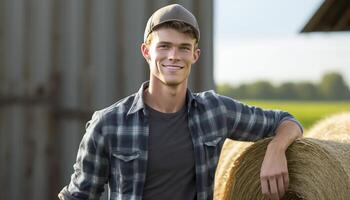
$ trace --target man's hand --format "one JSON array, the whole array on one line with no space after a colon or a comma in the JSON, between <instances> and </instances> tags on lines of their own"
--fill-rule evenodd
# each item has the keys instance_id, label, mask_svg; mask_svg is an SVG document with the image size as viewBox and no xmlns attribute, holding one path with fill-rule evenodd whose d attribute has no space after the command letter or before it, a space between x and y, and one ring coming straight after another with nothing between
<instances>
[{"instance_id":1,"label":"man's hand","mask_svg":"<svg viewBox=\"0 0 350 200\"><path fill-rule=\"evenodd\" d=\"M276 135L273 139L268 145L262 165L260 175L262 192L265 197L272 200L276 200L281 199L288 188L289 182L289 178L288 171L286 154L285 153L289 145L293 143L296 139L302 136L302 131L300 127L294 122L286 120L279 125L276 130Z\"/></svg>"},{"instance_id":2,"label":"man's hand","mask_svg":"<svg viewBox=\"0 0 350 200\"><path fill-rule=\"evenodd\" d=\"M261 170L260 176L261 182L262 192L265 197L272 200L277 200L282 198L285 192L288 188L289 182L289 177L288 173L287 160L285 154L285 150L276 145L272 141L268 146L262 165Z\"/></svg>"}]
</instances>

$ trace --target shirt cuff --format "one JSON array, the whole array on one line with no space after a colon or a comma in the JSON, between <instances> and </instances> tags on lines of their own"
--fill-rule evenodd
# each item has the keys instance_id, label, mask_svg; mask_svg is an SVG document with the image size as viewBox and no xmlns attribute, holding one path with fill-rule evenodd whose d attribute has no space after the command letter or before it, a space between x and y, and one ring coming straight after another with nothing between
<instances>
[{"instance_id":1,"label":"shirt cuff","mask_svg":"<svg viewBox=\"0 0 350 200\"><path fill-rule=\"evenodd\" d=\"M284 121L291 121L297 124L300 129L301 133L303 134L304 133L304 129L302 125L299 121L294 118L290 117L286 117L282 119L280 123L282 123Z\"/></svg>"},{"instance_id":2,"label":"shirt cuff","mask_svg":"<svg viewBox=\"0 0 350 200\"><path fill-rule=\"evenodd\" d=\"M82 200L75 197L71 196L67 188L67 186L63 188L58 195L58 198L61 200Z\"/></svg>"}]
</instances>

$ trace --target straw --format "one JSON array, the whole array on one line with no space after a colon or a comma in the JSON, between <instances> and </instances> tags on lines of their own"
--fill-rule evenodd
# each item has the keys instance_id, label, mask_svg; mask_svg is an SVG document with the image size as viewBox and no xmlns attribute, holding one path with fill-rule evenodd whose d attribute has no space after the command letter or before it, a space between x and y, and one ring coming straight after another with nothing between
<instances>
[{"instance_id":1,"label":"straw","mask_svg":"<svg viewBox=\"0 0 350 200\"><path fill-rule=\"evenodd\" d=\"M288 160L290 183L288 191L284 197L283 200L296 199L319 200L337 199L335 200L348 200L350 196L350 145L331 141L325 141L308 138L299 139L290 146L286 153ZM227 199L248 200L252 199L261 200L265 199L261 192L260 180L259 176L261 166L269 139L256 143L248 148L235 162L232 172L231 187L227 193Z\"/></svg>"},{"instance_id":2,"label":"straw","mask_svg":"<svg viewBox=\"0 0 350 200\"><path fill-rule=\"evenodd\" d=\"M319 122L309 131L305 135L312 138L301 138L294 142L288 149L286 153L287 157L290 181L289 188L283 199L288 200L294 199L319 200L333 199L337 200L350 199L350 113L345 113L332 116ZM267 146L271 139L266 139L253 144L250 143L226 141L224 145L216 173L215 181L214 200L238 199L237 200L265 199L261 193L260 178L260 172L261 166Z\"/></svg>"}]
</instances>

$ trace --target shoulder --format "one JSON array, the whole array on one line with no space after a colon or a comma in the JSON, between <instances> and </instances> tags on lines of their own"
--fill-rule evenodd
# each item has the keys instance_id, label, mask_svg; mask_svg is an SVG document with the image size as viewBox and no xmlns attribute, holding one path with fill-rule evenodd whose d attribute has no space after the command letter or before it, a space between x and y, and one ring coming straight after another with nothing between
<instances>
[{"instance_id":1,"label":"shoulder","mask_svg":"<svg viewBox=\"0 0 350 200\"><path fill-rule=\"evenodd\" d=\"M210 91L199 92L201 93L196 93L193 95L197 102L201 105L203 105L203 108L207 110L210 109L214 109L216 108L222 111L239 111L243 109L243 107L247 107L249 105L244 104L244 103L230 97L224 96L219 94L212 90L208 90Z\"/></svg>"},{"instance_id":2,"label":"shoulder","mask_svg":"<svg viewBox=\"0 0 350 200\"><path fill-rule=\"evenodd\" d=\"M219 100L219 95L213 90L207 90L209 91L205 91L197 93L193 93L194 98L197 102L202 103L204 104L209 103L212 101L216 101Z\"/></svg>"},{"instance_id":3,"label":"shoulder","mask_svg":"<svg viewBox=\"0 0 350 200\"><path fill-rule=\"evenodd\" d=\"M200 92L198 93L194 93L193 95L196 101L205 105L218 104L224 104L230 102L232 103L236 101L235 100L229 97L228 97L218 94L213 90L209 90L207 91Z\"/></svg>"},{"instance_id":4,"label":"shoulder","mask_svg":"<svg viewBox=\"0 0 350 200\"><path fill-rule=\"evenodd\" d=\"M87 126L88 126L93 123L97 125L103 126L108 125L115 125L120 121L119 119L123 118L127 114L131 107L134 101L136 94L132 94L132 95L126 97L105 108L95 111L92 117L92 119L88 122Z\"/></svg>"},{"instance_id":5,"label":"shoulder","mask_svg":"<svg viewBox=\"0 0 350 200\"><path fill-rule=\"evenodd\" d=\"M101 116L106 117L108 118L109 116L117 114L118 115L126 114L128 112L132 105L134 101L136 94L134 94L120 100L113 104L107 107L97 111L98 112L99 112Z\"/></svg>"}]
</instances>

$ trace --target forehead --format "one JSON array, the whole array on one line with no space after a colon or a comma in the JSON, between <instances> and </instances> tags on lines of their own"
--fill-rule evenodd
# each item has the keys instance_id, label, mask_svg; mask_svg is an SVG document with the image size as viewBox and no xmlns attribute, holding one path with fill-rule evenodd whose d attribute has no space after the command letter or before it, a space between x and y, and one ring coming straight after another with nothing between
<instances>
[{"instance_id":1,"label":"forehead","mask_svg":"<svg viewBox=\"0 0 350 200\"><path fill-rule=\"evenodd\" d=\"M177 45L184 44L189 44L194 46L196 41L196 39L192 38L190 35L183 33L180 32L175 29L169 28L161 28L152 32L152 44L153 42L156 43L165 42L175 44L179 44Z\"/></svg>"}]
</instances>

